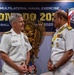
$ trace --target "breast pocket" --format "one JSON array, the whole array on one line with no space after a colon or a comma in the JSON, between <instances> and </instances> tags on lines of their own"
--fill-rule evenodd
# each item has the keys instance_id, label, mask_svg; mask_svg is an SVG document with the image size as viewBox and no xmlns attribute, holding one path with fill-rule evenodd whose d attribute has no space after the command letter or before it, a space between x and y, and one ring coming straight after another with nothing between
<instances>
[{"instance_id":1,"label":"breast pocket","mask_svg":"<svg viewBox=\"0 0 74 75\"><path fill-rule=\"evenodd\" d=\"M11 46L20 46L20 43L16 42L11 44L13 45Z\"/></svg>"},{"instance_id":2,"label":"breast pocket","mask_svg":"<svg viewBox=\"0 0 74 75\"><path fill-rule=\"evenodd\" d=\"M20 44L20 38L15 36L12 36L11 41L12 46L19 46Z\"/></svg>"},{"instance_id":3,"label":"breast pocket","mask_svg":"<svg viewBox=\"0 0 74 75\"><path fill-rule=\"evenodd\" d=\"M65 49L65 40L62 38L57 38L56 46L60 49Z\"/></svg>"},{"instance_id":4,"label":"breast pocket","mask_svg":"<svg viewBox=\"0 0 74 75\"><path fill-rule=\"evenodd\" d=\"M20 41L18 40L12 40L12 44L11 42L12 46L19 46L20 45Z\"/></svg>"}]
</instances>

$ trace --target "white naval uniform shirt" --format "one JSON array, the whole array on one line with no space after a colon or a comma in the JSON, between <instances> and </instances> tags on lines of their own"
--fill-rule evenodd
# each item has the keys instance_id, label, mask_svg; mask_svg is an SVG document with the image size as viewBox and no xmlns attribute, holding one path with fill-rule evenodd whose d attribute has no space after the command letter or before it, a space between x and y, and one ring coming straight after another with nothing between
<instances>
[{"instance_id":1,"label":"white naval uniform shirt","mask_svg":"<svg viewBox=\"0 0 74 75\"><path fill-rule=\"evenodd\" d=\"M21 34L16 34L13 30L12 28L10 31L12 33L6 34L5 33L2 37L1 42L0 50L8 54L9 58L11 58L13 62L14 61L16 63L23 61L27 60L26 59L26 55L29 50L31 50L32 47L31 46L26 35L24 35L21 31ZM5 67L7 67L8 66L9 67L6 63L4 63L3 69L7 71L8 71ZM10 70L12 68L8 69Z\"/></svg>"},{"instance_id":2,"label":"white naval uniform shirt","mask_svg":"<svg viewBox=\"0 0 74 75\"><path fill-rule=\"evenodd\" d=\"M74 49L74 38L73 40L74 33L70 30L66 29L68 28L63 29L60 33L59 32L59 31L63 26L66 27L67 25L67 23L64 25L58 30L56 32L53 37L58 34L58 33L60 34L59 37L58 37L54 40L53 45L51 52L51 59L54 65L57 61L59 61L61 57L62 57L65 52L71 49Z\"/></svg>"},{"instance_id":3,"label":"white naval uniform shirt","mask_svg":"<svg viewBox=\"0 0 74 75\"><path fill-rule=\"evenodd\" d=\"M71 30L66 29L68 28L63 29L60 33L59 32L59 30L61 30L63 26L62 27L57 31L56 32L54 35L54 36L58 34L58 32L60 35L54 40L53 45L51 52L51 59L53 63L53 64L57 63L64 54L65 52L71 49L74 49L74 39L73 35L74 37L74 32ZM52 75L74 75L74 63L70 61L72 60L72 58L71 56L71 59L69 61L59 68L54 72L52 72ZM64 28L67 24L67 22L64 26Z\"/></svg>"}]
</instances>

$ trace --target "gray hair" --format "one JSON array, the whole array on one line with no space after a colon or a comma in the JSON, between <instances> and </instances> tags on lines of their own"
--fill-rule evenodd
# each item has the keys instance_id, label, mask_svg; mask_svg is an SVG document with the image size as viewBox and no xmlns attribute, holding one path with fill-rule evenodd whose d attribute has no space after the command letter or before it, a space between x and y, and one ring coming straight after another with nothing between
<instances>
[{"instance_id":1,"label":"gray hair","mask_svg":"<svg viewBox=\"0 0 74 75\"><path fill-rule=\"evenodd\" d=\"M22 17L22 14L18 13L12 13L10 17L9 18L10 25L12 22L16 22L19 17Z\"/></svg>"}]
</instances>

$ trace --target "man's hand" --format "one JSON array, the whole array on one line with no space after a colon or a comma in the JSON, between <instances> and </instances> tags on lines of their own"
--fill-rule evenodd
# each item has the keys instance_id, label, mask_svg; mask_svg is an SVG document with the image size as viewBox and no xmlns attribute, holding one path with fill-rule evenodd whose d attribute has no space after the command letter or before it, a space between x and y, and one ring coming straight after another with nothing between
<instances>
[{"instance_id":1,"label":"man's hand","mask_svg":"<svg viewBox=\"0 0 74 75\"><path fill-rule=\"evenodd\" d=\"M32 66L30 66L29 65L28 70L31 74L33 69L36 73L36 68L33 64Z\"/></svg>"},{"instance_id":2,"label":"man's hand","mask_svg":"<svg viewBox=\"0 0 74 75\"><path fill-rule=\"evenodd\" d=\"M25 74L28 70L26 65L25 64L21 64L23 65L20 65L18 70L21 74Z\"/></svg>"},{"instance_id":3,"label":"man's hand","mask_svg":"<svg viewBox=\"0 0 74 75\"><path fill-rule=\"evenodd\" d=\"M56 69L55 70L53 63L50 67L50 65L48 65L48 70L51 71L55 71Z\"/></svg>"},{"instance_id":4,"label":"man's hand","mask_svg":"<svg viewBox=\"0 0 74 75\"><path fill-rule=\"evenodd\" d=\"M48 65L47 66L48 70L51 70L52 62L50 61L48 61Z\"/></svg>"},{"instance_id":5,"label":"man's hand","mask_svg":"<svg viewBox=\"0 0 74 75\"><path fill-rule=\"evenodd\" d=\"M54 65L53 65L51 60L49 60L48 63L47 67L49 71L55 71Z\"/></svg>"}]
</instances>

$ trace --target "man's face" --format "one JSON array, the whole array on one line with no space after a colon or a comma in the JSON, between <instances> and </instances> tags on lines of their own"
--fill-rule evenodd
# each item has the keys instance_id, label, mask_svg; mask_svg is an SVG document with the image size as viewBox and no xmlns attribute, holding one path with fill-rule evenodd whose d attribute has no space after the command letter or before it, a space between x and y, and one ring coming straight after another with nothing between
<instances>
[{"instance_id":1,"label":"man's face","mask_svg":"<svg viewBox=\"0 0 74 75\"><path fill-rule=\"evenodd\" d=\"M61 24L60 19L57 15L56 13L54 16L54 21L53 19L54 25L55 28L59 28L60 26L60 22Z\"/></svg>"},{"instance_id":2,"label":"man's face","mask_svg":"<svg viewBox=\"0 0 74 75\"><path fill-rule=\"evenodd\" d=\"M24 30L24 21L22 17L21 17L17 19L17 23L16 21L14 27L17 31L21 31Z\"/></svg>"}]
</instances>

